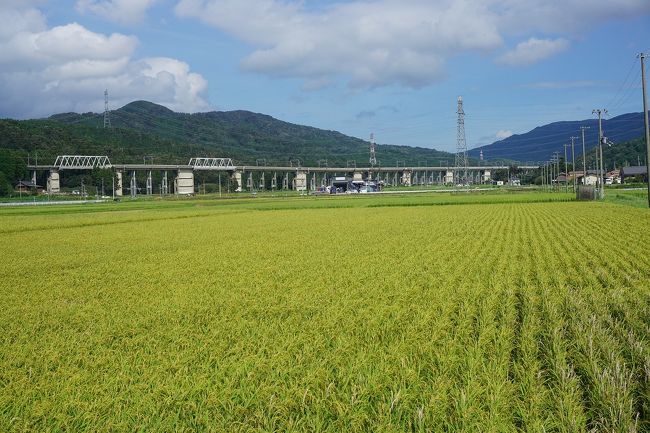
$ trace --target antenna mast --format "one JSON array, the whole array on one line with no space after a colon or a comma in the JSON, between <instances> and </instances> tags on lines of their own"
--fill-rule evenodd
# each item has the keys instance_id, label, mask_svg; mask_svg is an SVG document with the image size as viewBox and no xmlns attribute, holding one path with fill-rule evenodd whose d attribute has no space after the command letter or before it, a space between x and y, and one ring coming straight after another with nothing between
<instances>
[{"instance_id":1,"label":"antenna mast","mask_svg":"<svg viewBox=\"0 0 650 433\"><path fill-rule=\"evenodd\" d=\"M110 128L111 126L110 117L108 93L108 92L107 88L104 93L105 99L104 123L104 128Z\"/></svg>"},{"instance_id":2,"label":"antenna mast","mask_svg":"<svg viewBox=\"0 0 650 433\"><path fill-rule=\"evenodd\" d=\"M370 158L369 163L370 161L370 166L373 167L377 164L376 153L376 145L375 140L374 133L370 133Z\"/></svg>"},{"instance_id":3,"label":"antenna mast","mask_svg":"<svg viewBox=\"0 0 650 433\"><path fill-rule=\"evenodd\" d=\"M454 174L457 186L459 184L463 185L467 183L468 180L467 175L467 169L468 165L467 160L467 148L465 130L465 121L464 123L465 113L463 107L463 103L462 96L458 96L458 101L457 116L458 114L457 127L457 150L455 160L455 170Z\"/></svg>"}]
</instances>

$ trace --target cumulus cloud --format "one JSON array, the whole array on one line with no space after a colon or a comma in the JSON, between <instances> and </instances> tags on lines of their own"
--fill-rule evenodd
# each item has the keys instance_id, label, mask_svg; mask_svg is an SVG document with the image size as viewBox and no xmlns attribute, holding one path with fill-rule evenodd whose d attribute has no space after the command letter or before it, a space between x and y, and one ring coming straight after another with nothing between
<instances>
[{"instance_id":1,"label":"cumulus cloud","mask_svg":"<svg viewBox=\"0 0 650 433\"><path fill-rule=\"evenodd\" d=\"M447 60L458 54L477 53L490 55L503 46L503 38L528 39L498 60L509 65L532 64L567 48L568 40L562 37L606 20L627 18L650 12L650 2L646 0L561 0L351 0L332 2L316 7L312 1L295 0L178 0L176 11L178 16L197 19L249 44L253 51L240 62L243 69L272 76L302 78L307 82L304 89L321 88L312 83L326 83L341 78L354 88L399 85L414 88L429 85L444 78ZM552 39L534 39L535 34L553 35Z\"/></svg>"},{"instance_id":2,"label":"cumulus cloud","mask_svg":"<svg viewBox=\"0 0 650 433\"><path fill-rule=\"evenodd\" d=\"M307 9L306 3L296 1L254 0L243 2L236 0L181 0L176 7L177 14L184 17L193 17L222 30L254 46L255 50L241 62L245 70L283 77L298 77L308 80L342 76L355 88L400 84L411 87L419 87L430 84L444 76L445 59L456 52L481 51L498 48L502 42L496 27L496 17L484 8L469 1L453 1L431 2L408 0L353 1L336 4L316 11Z\"/></svg>"},{"instance_id":3,"label":"cumulus cloud","mask_svg":"<svg viewBox=\"0 0 650 433\"><path fill-rule=\"evenodd\" d=\"M556 39L543 39L531 38L526 41L519 43L514 49L503 54L498 60L501 63L512 66L527 66L541 61L567 49L569 45L568 41L562 38Z\"/></svg>"},{"instance_id":4,"label":"cumulus cloud","mask_svg":"<svg viewBox=\"0 0 650 433\"><path fill-rule=\"evenodd\" d=\"M151 8L157 0L77 0L76 5L76 9L82 13L89 12L100 16L108 20L119 23L128 25L137 23L143 20L149 8Z\"/></svg>"},{"instance_id":5,"label":"cumulus cloud","mask_svg":"<svg viewBox=\"0 0 650 433\"><path fill-rule=\"evenodd\" d=\"M497 140L502 140L512 136L513 134L513 132L509 130L500 130L495 134Z\"/></svg>"},{"instance_id":6,"label":"cumulus cloud","mask_svg":"<svg viewBox=\"0 0 650 433\"><path fill-rule=\"evenodd\" d=\"M48 28L44 16L36 9L29 7L16 7L11 9L5 6L0 11L0 30L12 25L12 32L0 32L0 116L23 118L44 116L58 112L71 111L101 111L103 107L103 89L108 88L111 96L112 106L116 107L137 99L144 99L163 104L174 110L190 112L208 109L209 105L204 98L207 88L207 81L200 75L192 72L186 63L172 58L156 58L134 59L133 54L139 42L136 38L119 34L106 35L93 32L76 23Z\"/></svg>"}]
</instances>

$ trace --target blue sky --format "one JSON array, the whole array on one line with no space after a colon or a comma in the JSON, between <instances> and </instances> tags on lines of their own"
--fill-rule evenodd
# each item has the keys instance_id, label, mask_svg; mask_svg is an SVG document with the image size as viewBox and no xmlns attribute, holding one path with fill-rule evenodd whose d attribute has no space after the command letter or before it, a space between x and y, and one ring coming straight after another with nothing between
<instances>
[{"instance_id":1,"label":"blue sky","mask_svg":"<svg viewBox=\"0 0 650 433\"><path fill-rule=\"evenodd\" d=\"M103 88L109 89L112 109L141 98L184 112L241 109L264 113L289 122L336 130L365 139L374 131L378 142L428 147L450 151L455 149L456 97L464 96L468 145L474 147L554 121L589 119L593 108L608 108L611 116L642 109L637 53L650 51L650 2L646 0L435 0L364 0L330 1L302 0L1 0L0 5L0 117L33 118L68 111L103 111Z\"/></svg>"}]
</instances>

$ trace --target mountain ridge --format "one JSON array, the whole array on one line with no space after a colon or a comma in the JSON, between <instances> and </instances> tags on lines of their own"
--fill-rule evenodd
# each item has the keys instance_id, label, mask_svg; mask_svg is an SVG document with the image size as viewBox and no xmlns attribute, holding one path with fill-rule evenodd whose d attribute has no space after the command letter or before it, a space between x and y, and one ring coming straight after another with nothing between
<instances>
[{"instance_id":1,"label":"mountain ridge","mask_svg":"<svg viewBox=\"0 0 650 433\"><path fill-rule=\"evenodd\" d=\"M587 152L598 144L598 119L586 119L575 121L558 121L536 127L526 133L516 134L488 145L480 146L472 149L468 152L470 156L478 157L482 151L485 159L504 159L525 162L539 162L548 161L554 152L559 152L562 157L564 153L564 144L570 144L572 136L576 137L575 142L575 149L576 155L582 155L581 126L589 127L585 132L585 148ZM615 143L622 143L640 137L643 133L643 112L638 113L627 113L608 119L603 119L603 135Z\"/></svg>"},{"instance_id":2,"label":"mountain ridge","mask_svg":"<svg viewBox=\"0 0 650 433\"><path fill-rule=\"evenodd\" d=\"M299 125L277 119L265 114L243 110L225 111L213 111L201 113L177 113L162 106L145 101L135 101L109 113L113 128L135 130L139 132L157 135L162 138L202 146L218 152L223 156L231 157L242 162L253 163L259 159L286 163L295 158L304 163L316 164L319 160L344 164L354 161L357 165L364 165L369 158L368 141L345 135L337 131ZM407 161L414 163L424 160L432 161L451 160L453 154L428 148L383 144L377 147L378 163L386 165ZM80 124L91 127L103 127L103 115L98 113L64 113L51 116L48 120L69 124Z\"/></svg>"}]
</instances>

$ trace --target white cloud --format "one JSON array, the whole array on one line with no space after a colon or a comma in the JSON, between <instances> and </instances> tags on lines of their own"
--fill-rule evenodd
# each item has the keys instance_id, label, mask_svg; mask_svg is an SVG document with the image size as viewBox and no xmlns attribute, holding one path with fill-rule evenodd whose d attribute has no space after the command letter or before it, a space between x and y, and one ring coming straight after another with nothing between
<instances>
[{"instance_id":1,"label":"white cloud","mask_svg":"<svg viewBox=\"0 0 650 433\"><path fill-rule=\"evenodd\" d=\"M0 11L0 29L13 26L12 33L0 31L0 117L13 117L20 118L44 116L59 112L71 111L82 112L103 110L103 90L108 87L111 100L111 106L115 108L137 99L144 99L165 105L173 110L191 112L208 109L210 105L206 101L207 82L201 75L191 72L189 65L179 60L168 58L156 58L134 59L133 55L139 41L134 37L118 34L106 35L93 32L76 23L48 28L44 17L38 10L28 7L10 9L5 5Z\"/></svg>"},{"instance_id":2,"label":"white cloud","mask_svg":"<svg viewBox=\"0 0 650 433\"><path fill-rule=\"evenodd\" d=\"M197 19L249 44L253 51L240 63L243 69L272 76L302 78L307 82L304 89L319 88L312 83L325 83L341 78L356 88L392 85L415 87L425 86L444 78L446 61L457 55L477 53L490 55L503 45L503 38L528 39L499 60L507 64L531 64L569 47L567 37L606 20L630 18L650 12L650 1L646 0L463 0L346 0L315 6L315 2L300 0L178 0L176 11L178 16ZM549 39L530 38L538 34L552 35Z\"/></svg>"},{"instance_id":3,"label":"white cloud","mask_svg":"<svg viewBox=\"0 0 650 433\"><path fill-rule=\"evenodd\" d=\"M498 60L501 63L512 66L524 66L533 64L550 57L558 53L566 50L569 46L568 41L561 38L553 40L549 39L544 39L530 38L529 40L519 43L514 49L503 54Z\"/></svg>"},{"instance_id":4,"label":"white cloud","mask_svg":"<svg viewBox=\"0 0 650 433\"><path fill-rule=\"evenodd\" d=\"M513 135L513 132L509 130L499 130L495 135L497 140L502 140L507 138Z\"/></svg>"},{"instance_id":5,"label":"white cloud","mask_svg":"<svg viewBox=\"0 0 650 433\"><path fill-rule=\"evenodd\" d=\"M256 0L244 2L237 0L181 0L175 10L180 16L197 18L230 34L254 46L255 50L242 61L242 67L246 70L282 77L295 77L323 82L332 77L343 76L353 88L399 84L411 87L421 87L444 77L444 61L455 52L489 50L500 46L502 42L491 14L483 8L468 1L451 1L433 2L406 0L354 1L339 3L317 11L308 10L303 2L283 2L272 0Z\"/></svg>"},{"instance_id":6,"label":"white cloud","mask_svg":"<svg viewBox=\"0 0 650 433\"><path fill-rule=\"evenodd\" d=\"M89 12L100 16L108 20L119 23L129 25L141 22L144 18L148 9L152 7L157 0L77 0L76 9L82 13Z\"/></svg>"}]
</instances>

